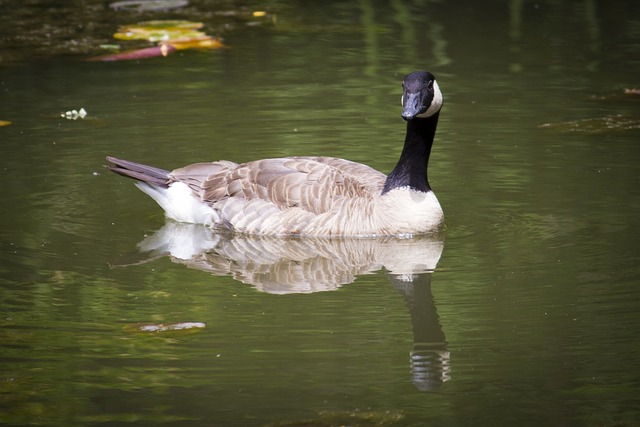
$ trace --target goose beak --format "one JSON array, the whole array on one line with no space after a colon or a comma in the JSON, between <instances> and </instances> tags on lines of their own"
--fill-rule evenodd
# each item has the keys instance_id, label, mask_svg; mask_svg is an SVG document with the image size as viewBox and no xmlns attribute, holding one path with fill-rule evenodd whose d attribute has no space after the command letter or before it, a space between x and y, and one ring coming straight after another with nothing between
<instances>
[{"instance_id":1,"label":"goose beak","mask_svg":"<svg viewBox=\"0 0 640 427\"><path fill-rule=\"evenodd\" d=\"M409 121L413 119L417 116L425 112L427 108L421 104L420 93L412 93L410 94L405 94L403 97L403 108L402 117L405 121Z\"/></svg>"}]
</instances>

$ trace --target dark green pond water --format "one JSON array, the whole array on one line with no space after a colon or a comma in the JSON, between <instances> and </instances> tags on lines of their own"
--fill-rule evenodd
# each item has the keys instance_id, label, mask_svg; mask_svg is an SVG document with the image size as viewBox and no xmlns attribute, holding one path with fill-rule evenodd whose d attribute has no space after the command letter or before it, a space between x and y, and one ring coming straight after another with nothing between
<instances>
[{"instance_id":1,"label":"dark green pond water","mask_svg":"<svg viewBox=\"0 0 640 427\"><path fill-rule=\"evenodd\" d=\"M185 8L152 12L113 11L105 1L29 2L4 7L0 35L0 119L13 122L0 128L2 194L0 220L0 419L1 425L221 426L640 426L640 97L640 5L638 1L496 1L222 2L192 0ZM442 235L426 239L342 240L325 241L228 238L202 228L166 223L160 208L129 181L103 169L108 154L170 169L198 161L253 159L293 155L329 155L362 162L388 173L396 163L404 136L400 102L402 75L422 68L435 73L445 98L430 164L430 181L443 206L447 225ZM111 38L119 25L168 18L202 21L207 34L223 37L229 49L179 51L165 58L115 62L85 62L86 58L105 53L100 44L129 44ZM89 113L85 119L69 120L60 115L82 107Z\"/></svg>"}]
</instances>

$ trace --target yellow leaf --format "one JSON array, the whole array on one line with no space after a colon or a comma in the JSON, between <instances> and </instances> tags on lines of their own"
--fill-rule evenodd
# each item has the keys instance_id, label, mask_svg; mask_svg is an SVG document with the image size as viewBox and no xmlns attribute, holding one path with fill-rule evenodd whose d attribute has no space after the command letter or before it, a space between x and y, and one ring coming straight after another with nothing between
<instances>
[{"instance_id":1,"label":"yellow leaf","mask_svg":"<svg viewBox=\"0 0 640 427\"><path fill-rule=\"evenodd\" d=\"M202 37L190 38L185 38L169 40L162 43L164 44L173 46L176 50L195 49L201 48L202 49L210 49L225 48L226 46L221 42L219 38L215 38L210 36L206 36Z\"/></svg>"},{"instance_id":2,"label":"yellow leaf","mask_svg":"<svg viewBox=\"0 0 640 427\"><path fill-rule=\"evenodd\" d=\"M10 121L0 120L0 127L11 125L13 123Z\"/></svg>"}]
</instances>

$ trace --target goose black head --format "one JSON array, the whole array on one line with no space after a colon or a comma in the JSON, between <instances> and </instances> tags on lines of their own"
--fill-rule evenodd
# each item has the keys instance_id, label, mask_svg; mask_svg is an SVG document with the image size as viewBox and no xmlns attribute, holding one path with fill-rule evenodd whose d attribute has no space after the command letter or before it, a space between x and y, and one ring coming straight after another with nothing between
<instances>
[{"instance_id":1,"label":"goose black head","mask_svg":"<svg viewBox=\"0 0 640 427\"><path fill-rule=\"evenodd\" d=\"M414 72L405 76L403 83L403 90L402 103L403 109L402 116L404 120L409 121L418 118L426 118L432 116L441 110L443 101L443 97L433 74L426 72Z\"/></svg>"}]
</instances>

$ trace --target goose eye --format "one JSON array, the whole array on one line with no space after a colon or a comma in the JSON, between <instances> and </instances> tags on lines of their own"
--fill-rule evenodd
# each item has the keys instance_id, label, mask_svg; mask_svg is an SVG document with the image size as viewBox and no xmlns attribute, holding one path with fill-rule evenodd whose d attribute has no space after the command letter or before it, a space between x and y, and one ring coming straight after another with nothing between
<instances>
[{"instance_id":1,"label":"goose eye","mask_svg":"<svg viewBox=\"0 0 640 427\"><path fill-rule=\"evenodd\" d=\"M433 89L433 85L434 81L432 80L431 79L428 83L427 87L429 88L427 89Z\"/></svg>"}]
</instances>

